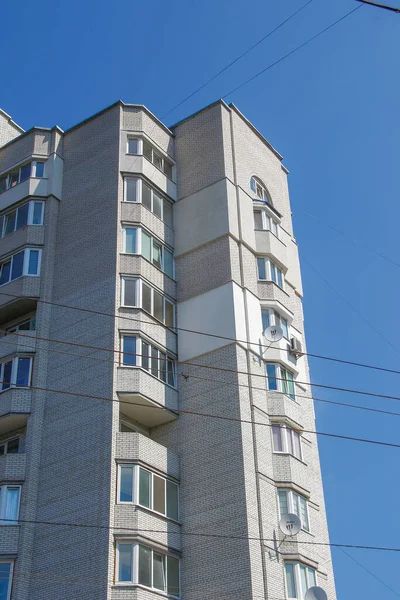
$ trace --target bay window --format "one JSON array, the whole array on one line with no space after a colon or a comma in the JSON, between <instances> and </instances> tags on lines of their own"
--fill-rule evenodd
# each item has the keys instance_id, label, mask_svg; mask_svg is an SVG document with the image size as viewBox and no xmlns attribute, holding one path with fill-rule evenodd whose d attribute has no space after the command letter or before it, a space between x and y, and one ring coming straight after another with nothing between
<instances>
[{"instance_id":1,"label":"bay window","mask_svg":"<svg viewBox=\"0 0 400 600\"><path fill-rule=\"evenodd\" d=\"M293 373L288 370L279 363L266 363L267 382L268 390L281 392L289 396L293 400L295 400L295 386Z\"/></svg>"},{"instance_id":2,"label":"bay window","mask_svg":"<svg viewBox=\"0 0 400 600\"><path fill-rule=\"evenodd\" d=\"M32 357L22 356L17 356L0 363L0 391L4 391L12 387L29 387L31 383L32 364L33 360Z\"/></svg>"},{"instance_id":3,"label":"bay window","mask_svg":"<svg viewBox=\"0 0 400 600\"><path fill-rule=\"evenodd\" d=\"M141 308L163 323L168 327L174 328L175 322L175 304L159 292L140 279L136 278L122 278L122 305L125 307L132 307Z\"/></svg>"},{"instance_id":4,"label":"bay window","mask_svg":"<svg viewBox=\"0 0 400 600\"><path fill-rule=\"evenodd\" d=\"M179 514L179 489L177 484L166 478L158 475L149 470L137 465L124 464L120 464L118 468L119 481L118 500L119 503L126 503L139 505L154 511L176 521L178 520Z\"/></svg>"},{"instance_id":5,"label":"bay window","mask_svg":"<svg viewBox=\"0 0 400 600\"><path fill-rule=\"evenodd\" d=\"M44 177L44 162L40 161L32 161L15 169L6 174L0 176L0 194L22 182L31 177L42 178Z\"/></svg>"},{"instance_id":6,"label":"bay window","mask_svg":"<svg viewBox=\"0 0 400 600\"><path fill-rule=\"evenodd\" d=\"M257 257L258 278L259 280L275 282L280 288L284 289L284 278L283 271L274 263L270 259L266 257Z\"/></svg>"},{"instance_id":7,"label":"bay window","mask_svg":"<svg viewBox=\"0 0 400 600\"><path fill-rule=\"evenodd\" d=\"M279 509L280 517L290 513L295 514L300 518L302 530L309 532L308 502L306 498L290 489L279 489L278 491Z\"/></svg>"},{"instance_id":8,"label":"bay window","mask_svg":"<svg viewBox=\"0 0 400 600\"><path fill-rule=\"evenodd\" d=\"M3 237L18 230L19 229L27 225L43 225L44 202L40 201L30 201L20 206L14 210L6 213L0 216L0 237Z\"/></svg>"},{"instance_id":9,"label":"bay window","mask_svg":"<svg viewBox=\"0 0 400 600\"><path fill-rule=\"evenodd\" d=\"M168 226L172 227L172 204L165 198L142 179L138 177L125 177L124 179L125 193L124 198L126 202L130 202L141 203L159 218L165 222Z\"/></svg>"},{"instance_id":10,"label":"bay window","mask_svg":"<svg viewBox=\"0 0 400 600\"><path fill-rule=\"evenodd\" d=\"M262 182L257 178L253 176L250 180L250 187L252 191L256 194L257 198L258 199L268 204L272 205L272 202L269 194Z\"/></svg>"},{"instance_id":11,"label":"bay window","mask_svg":"<svg viewBox=\"0 0 400 600\"><path fill-rule=\"evenodd\" d=\"M121 541L117 541L116 550L117 567L116 570L116 583L121 584L127 584L140 585L160 591L175 597L179 597L180 593L179 572L179 558L171 554L162 552L145 545L130 541Z\"/></svg>"},{"instance_id":12,"label":"bay window","mask_svg":"<svg viewBox=\"0 0 400 600\"><path fill-rule=\"evenodd\" d=\"M173 252L167 248L153 236L141 227L138 227L125 225L123 228L123 252L129 254L140 254L170 277L173 278L174 274Z\"/></svg>"},{"instance_id":13,"label":"bay window","mask_svg":"<svg viewBox=\"0 0 400 600\"><path fill-rule=\"evenodd\" d=\"M301 460L302 459L301 444L301 436L299 432L283 424L276 423L271 426L272 431L273 453L289 454Z\"/></svg>"},{"instance_id":14,"label":"bay window","mask_svg":"<svg viewBox=\"0 0 400 600\"><path fill-rule=\"evenodd\" d=\"M271 231L275 236L279 238L279 223L271 216L267 212L267 211L261 208L254 208L254 226L255 230L262 230Z\"/></svg>"},{"instance_id":15,"label":"bay window","mask_svg":"<svg viewBox=\"0 0 400 600\"><path fill-rule=\"evenodd\" d=\"M316 570L300 562L285 562L286 590L287 598L292 599L304 600L305 594L309 588L317 585L316 580Z\"/></svg>"},{"instance_id":16,"label":"bay window","mask_svg":"<svg viewBox=\"0 0 400 600\"><path fill-rule=\"evenodd\" d=\"M27 248L3 260L0 264L0 286L9 283L9 282L22 276L38 276L40 273L40 269L41 249Z\"/></svg>"},{"instance_id":17,"label":"bay window","mask_svg":"<svg viewBox=\"0 0 400 600\"><path fill-rule=\"evenodd\" d=\"M173 165L160 151L156 150L153 145L146 140L148 139L140 138L128 138L127 147L127 153L135 155L143 155L158 169L162 171L168 178L172 180L173 172Z\"/></svg>"},{"instance_id":18,"label":"bay window","mask_svg":"<svg viewBox=\"0 0 400 600\"><path fill-rule=\"evenodd\" d=\"M148 371L155 377L172 387L176 387L176 367L175 360L169 355L140 337L128 335L123 335L121 342L121 364L124 366L133 366L140 367Z\"/></svg>"}]
</instances>

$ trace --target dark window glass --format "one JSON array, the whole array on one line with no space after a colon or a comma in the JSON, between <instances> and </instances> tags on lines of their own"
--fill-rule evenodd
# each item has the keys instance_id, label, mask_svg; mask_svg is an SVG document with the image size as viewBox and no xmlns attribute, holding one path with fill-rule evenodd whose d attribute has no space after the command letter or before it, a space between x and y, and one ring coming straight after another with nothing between
<instances>
[{"instance_id":1,"label":"dark window glass","mask_svg":"<svg viewBox=\"0 0 400 600\"><path fill-rule=\"evenodd\" d=\"M160 360L159 359L160 367L160 379L164 382L168 381L167 380L166 358L166 356L165 354L160 352L159 354Z\"/></svg>"},{"instance_id":2,"label":"dark window glass","mask_svg":"<svg viewBox=\"0 0 400 600\"><path fill-rule=\"evenodd\" d=\"M7 187L7 176L4 176L0 178L0 193L2 193L6 191Z\"/></svg>"},{"instance_id":3,"label":"dark window glass","mask_svg":"<svg viewBox=\"0 0 400 600\"><path fill-rule=\"evenodd\" d=\"M38 178L42 178L44 175L44 162L37 162L36 165L36 171L35 176Z\"/></svg>"},{"instance_id":4,"label":"dark window glass","mask_svg":"<svg viewBox=\"0 0 400 600\"><path fill-rule=\"evenodd\" d=\"M138 139L128 139L128 153L131 154L138 154Z\"/></svg>"},{"instance_id":5,"label":"dark window glass","mask_svg":"<svg viewBox=\"0 0 400 600\"><path fill-rule=\"evenodd\" d=\"M43 214L43 203L39 202L35 202L34 204L33 215L33 221L32 221L34 225L38 225L42 224Z\"/></svg>"},{"instance_id":6,"label":"dark window glass","mask_svg":"<svg viewBox=\"0 0 400 600\"><path fill-rule=\"evenodd\" d=\"M166 160L164 160L164 171L167 177L172 180L172 164L170 163Z\"/></svg>"},{"instance_id":7,"label":"dark window glass","mask_svg":"<svg viewBox=\"0 0 400 600\"><path fill-rule=\"evenodd\" d=\"M161 219L162 217L162 208L163 200L160 196L153 192L153 213Z\"/></svg>"},{"instance_id":8,"label":"dark window glass","mask_svg":"<svg viewBox=\"0 0 400 600\"><path fill-rule=\"evenodd\" d=\"M125 279L124 282L124 305L127 306L136 306L136 292L137 280L131 279Z\"/></svg>"},{"instance_id":9,"label":"dark window glass","mask_svg":"<svg viewBox=\"0 0 400 600\"><path fill-rule=\"evenodd\" d=\"M153 474L153 509L160 513L165 514L165 479L159 477Z\"/></svg>"},{"instance_id":10,"label":"dark window glass","mask_svg":"<svg viewBox=\"0 0 400 600\"><path fill-rule=\"evenodd\" d=\"M12 280L22 276L23 272L24 252L25 251L21 251L13 256L12 262L11 279Z\"/></svg>"},{"instance_id":11,"label":"dark window glass","mask_svg":"<svg viewBox=\"0 0 400 600\"><path fill-rule=\"evenodd\" d=\"M175 365L173 361L174 360L169 359L167 360L168 380L168 384L172 386L175 386Z\"/></svg>"},{"instance_id":12,"label":"dark window glass","mask_svg":"<svg viewBox=\"0 0 400 600\"><path fill-rule=\"evenodd\" d=\"M142 367L147 370L149 370L149 352L150 348L149 344L143 341L142 342Z\"/></svg>"},{"instance_id":13,"label":"dark window glass","mask_svg":"<svg viewBox=\"0 0 400 600\"><path fill-rule=\"evenodd\" d=\"M139 564L138 583L150 587L151 585L151 563L152 553L150 549L146 547L139 545Z\"/></svg>"},{"instance_id":14,"label":"dark window glass","mask_svg":"<svg viewBox=\"0 0 400 600\"><path fill-rule=\"evenodd\" d=\"M158 357L159 359L158 354L159 354L157 349L153 347L151 347L151 373L156 377L158 377L159 362Z\"/></svg>"},{"instance_id":15,"label":"dark window glass","mask_svg":"<svg viewBox=\"0 0 400 600\"><path fill-rule=\"evenodd\" d=\"M166 224L170 227L172 227L173 223L173 211L172 206L168 201L164 199L163 202L163 219Z\"/></svg>"},{"instance_id":16,"label":"dark window glass","mask_svg":"<svg viewBox=\"0 0 400 600\"><path fill-rule=\"evenodd\" d=\"M12 367L12 361L9 361L4 364L3 374L2 389L3 390L10 388L11 383Z\"/></svg>"},{"instance_id":17,"label":"dark window glass","mask_svg":"<svg viewBox=\"0 0 400 600\"><path fill-rule=\"evenodd\" d=\"M158 169L162 170L162 165L163 161L162 156L157 153L153 150L153 163Z\"/></svg>"},{"instance_id":18,"label":"dark window glass","mask_svg":"<svg viewBox=\"0 0 400 600\"><path fill-rule=\"evenodd\" d=\"M129 202L136 202L137 200L137 180L135 179L130 178L126 179L126 201Z\"/></svg>"},{"instance_id":19,"label":"dark window glass","mask_svg":"<svg viewBox=\"0 0 400 600\"><path fill-rule=\"evenodd\" d=\"M133 486L133 467L129 466L125 466L121 465L120 468L120 498L119 498L121 502L132 502L133 498L132 492Z\"/></svg>"},{"instance_id":20,"label":"dark window glass","mask_svg":"<svg viewBox=\"0 0 400 600\"><path fill-rule=\"evenodd\" d=\"M20 180L21 182L29 178L31 174L31 165L30 163L21 167L20 176Z\"/></svg>"},{"instance_id":21,"label":"dark window glass","mask_svg":"<svg viewBox=\"0 0 400 600\"><path fill-rule=\"evenodd\" d=\"M8 454L13 453L18 453L19 449L19 438L15 438L17 439L11 440L9 441L7 445L7 452Z\"/></svg>"},{"instance_id":22,"label":"dark window glass","mask_svg":"<svg viewBox=\"0 0 400 600\"><path fill-rule=\"evenodd\" d=\"M16 381L16 385L22 387L28 387L30 382L30 370L31 358L18 358L17 376Z\"/></svg>"},{"instance_id":23,"label":"dark window glass","mask_svg":"<svg viewBox=\"0 0 400 600\"><path fill-rule=\"evenodd\" d=\"M147 207L150 211L151 209L151 189L143 180L142 182L142 201L143 205Z\"/></svg>"},{"instance_id":24,"label":"dark window glass","mask_svg":"<svg viewBox=\"0 0 400 600\"><path fill-rule=\"evenodd\" d=\"M5 218L5 230L4 235L7 235L15 231L15 229L16 211L13 211L13 212L6 215Z\"/></svg>"},{"instance_id":25,"label":"dark window glass","mask_svg":"<svg viewBox=\"0 0 400 600\"><path fill-rule=\"evenodd\" d=\"M167 511L166 513L169 518L176 520L178 520L179 515L178 514L178 486L170 481L166 481L167 489Z\"/></svg>"},{"instance_id":26,"label":"dark window glass","mask_svg":"<svg viewBox=\"0 0 400 600\"><path fill-rule=\"evenodd\" d=\"M18 208L17 215L16 229L22 228L23 227L27 225L28 221L28 216L29 204L26 204Z\"/></svg>"},{"instance_id":27,"label":"dark window glass","mask_svg":"<svg viewBox=\"0 0 400 600\"><path fill-rule=\"evenodd\" d=\"M148 286L146 284L142 283L142 308L149 313L151 313L151 305L152 289Z\"/></svg>"},{"instance_id":28,"label":"dark window glass","mask_svg":"<svg viewBox=\"0 0 400 600\"><path fill-rule=\"evenodd\" d=\"M268 385L268 389L271 390L277 390L278 388L276 374L276 366L272 364L267 364L267 368Z\"/></svg>"},{"instance_id":29,"label":"dark window glass","mask_svg":"<svg viewBox=\"0 0 400 600\"><path fill-rule=\"evenodd\" d=\"M157 553L153 552L153 587L160 590L165 590L165 557Z\"/></svg>"},{"instance_id":30,"label":"dark window glass","mask_svg":"<svg viewBox=\"0 0 400 600\"><path fill-rule=\"evenodd\" d=\"M0 564L0 600L7 600L9 596L8 597L8 592L10 583L11 571L11 562L5 562Z\"/></svg>"},{"instance_id":31,"label":"dark window glass","mask_svg":"<svg viewBox=\"0 0 400 600\"><path fill-rule=\"evenodd\" d=\"M139 504L150 509L151 507L150 503L151 499L151 473L141 468L140 467L139 478Z\"/></svg>"},{"instance_id":32,"label":"dark window glass","mask_svg":"<svg viewBox=\"0 0 400 600\"><path fill-rule=\"evenodd\" d=\"M153 310L154 317L161 321L163 321L163 299L162 295L155 291L154 292L153 296L154 302L154 312Z\"/></svg>"},{"instance_id":33,"label":"dark window glass","mask_svg":"<svg viewBox=\"0 0 400 600\"><path fill-rule=\"evenodd\" d=\"M119 560L119 564L118 581L123 582L132 582L132 565L133 551L133 547L131 543L120 543L118 546Z\"/></svg>"},{"instance_id":34,"label":"dark window glass","mask_svg":"<svg viewBox=\"0 0 400 600\"><path fill-rule=\"evenodd\" d=\"M9 175L9 188L15 187L18 183L19 179L19 172L14 172Z\"/></svg>"},{"instance_id":35,"label":"dark window glass","mask_svg":"<svg viewBox=\"0 0 400 600\"><path fill-rule=\"evenodd\" d=\"M179 596L179 560L173 557L169 556L167 558L167 590L168 594L175 596Z\"/></svg>"},{"instance_id":36,"label":"dark window glass","mask_svg":"<svg viewBox=\"0 0 400 600\"><path fill-rule=\"evenodd\" d=\"M124 336L123 339L123 364L129 366L136 366L136 337Z\"/></svg>"},{"instance_id":37,"label":"dark window glass","mask_svg":"<svg viewBox=\"0 0 400 600\"><path fill-rule=\"evenodd\" d=\"M5 453L5 447L6 446L2 445L0 447L0 456L3 456Z\"/></svg>"},{"instance_id":38,"label":"dark window glass","mask_svg":"<svg viewBox=\"0 0 400 600\"><path fill-rule=\"evenodd\" d=\"M1 265L0 285L2 285L6 283L10 280L11 264L11 260L9 260Z\"/></svg>"},{"instance_id":39,"label":"dark window glass","mask_svg":"<svg viewBox=\"0 0 400 600\"><path fill-rule=\"evenodd\" d=\"M173 327L174 325L174 305L167 301L165 301L165 324L169 327Z\"/></svg>"},{"instance_id":40,"label":"dark window glass","mask_svg":"<svg viewBox=\"0 0 400 600\"><path fill-rule=\"evenodd\" d=\"M143 140L143 154L148 160L152 161L152 146L145 140Z\"/></svg>"},{"instance_id":41,"label":"dark window glass","mask_svg":"<svg viewBox=\"0 0 400 600\"><path fill-rule=\"evenodd\" d=\"M258 279L262 280L266 280L266 275L265 260L261 258L258 258L257 260L258 272Z\"/></svg>"}]
</instances>

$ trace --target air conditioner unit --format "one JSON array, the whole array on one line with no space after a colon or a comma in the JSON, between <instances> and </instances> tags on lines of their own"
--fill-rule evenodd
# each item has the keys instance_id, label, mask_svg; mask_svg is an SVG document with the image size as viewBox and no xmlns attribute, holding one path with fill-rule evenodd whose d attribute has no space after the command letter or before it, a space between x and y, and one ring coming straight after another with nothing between
<instances>
[{"instance_id":1,"label":"air conditioner unit","mask_svg":"<svg viewBox=\"0 0 400 600\"><path fill-rule=\"evenodd\" d=\"M290 352L293 354L297 355L301 355L302 353L302 345L300 341L296 337L292 337L290 340Z\"/></svg>"}]
</instances>

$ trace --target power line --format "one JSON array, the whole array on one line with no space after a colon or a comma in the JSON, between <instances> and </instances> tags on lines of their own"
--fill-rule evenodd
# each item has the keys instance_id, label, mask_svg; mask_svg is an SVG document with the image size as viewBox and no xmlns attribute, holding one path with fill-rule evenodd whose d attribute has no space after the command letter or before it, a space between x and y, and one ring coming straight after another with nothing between
<instances>
[{"instance_id":1,"label":"power line","mask_svg":"<svg viewBox=\"0 0 400 600\"><path fill-rule=\"evenodd\" d=\"M398 13L400 13L400 9L395 7L390 6L378 3L371 0L356 0L359 2L363 2L361 3L367 4L380 8L384 9Z\"/></svg>"},{"instance_id":2,"label":"power line","mask_svg":"<svg viewBox=\"0 0 400 600\"><path fill-rule=\"evenodd\" d=\"M111 313L54 302L26 296L26 297L43 304L89 313L112 318L124 319L128 321L160 327L173 333L180 331L197 335L230 341L237 343L241 343L259 348L268 349L269 345L252 342L231 337L184 328L176 326L174 327L169 327L155 320L153 322L121 314ZM317 358L369 369L396 374L400 374L400 370L391 369L343 359L313 353L301 352L301 356L309 356ZM0 291L0 295L3 295L14 298L19 299L20 295ZM66 342L58 340L52 340L49 338L36 338L65 344L78 345L71 342ZM108 351L119 352L110 349L81 345L83 347ZM2 333L12 334L1 329ZM365 320L366 319L360 315L371 327L373 326ZM134 307L138 310L144 310L139 307ZM311 267L315 269L311 264L306 261ZM358 311L351 306L356 313ZM348 301L343 297L344 302ZM328 286L332 284L327 282ZM341 294L335 289L339 295ZM11 333L16 334L16 332Z\"/></svg>"},{"instance_id":3,"label":"power line","mask_svg":"<svg viewBox=\"0 0 400 600\"><path fill-rule=\"evenodd\" d=\"M379 582L383 585L394 594L400 598L400 594L398 593L392 588L384 581L381 579L370 570L352 556L342 548L338 548L354 562L357 564Z\"/></svg>"},{"instance_id":4,"label":"power line","mask_svg":"<svg viewBox=\"0 0 400 600\"><path fill-rule=\"evenodd\" d=\"M206 538L220 539L239 540L269 542L276 542L276 538L267 538L255 536L225 534L211 533L177 531L176 533L163 529L134 528L119 526L91 524L85 523L76 523L57 521L26 520L18 519L18 523L31 524L38 524L52 526L58 526L78 528L108 530L130 532L136 535L143 533L157 533L181 536L205 537ZM354 544L348 544L328 542L302 541L296 540L299 545L330 547L367 550L387 552L400 552L400 547L381 546ZM15 524L16 519L1 519L5 522L9 521ZM294 540L284 540L289 542Z\"/></svg>"},{"instance_id":5,"label":"power line","mask_svg":"<svg viewBox=\"0 0 400 600\"><path fill-rule=\"evenodd\" d=\"M363 7L361 4L341 17L319 32L301 44L285 55L269 65L227 93L222 97L223 99L240 89L260 76L299 50L307 45L311 42L319 37L349 16L356 11Z\"/></svg>"},{"instance_id":6,"label":"power line","mask_svg":"<svg viewBox=\"0 0 400 600\"><path fill-rule=\"evenodd\" d=\"M400 416L397 412L346 403L342 402L319 398L312 395L304 395L296 393L296 398L308 399L317 402L324 403L371 412L393 416ZM52 348L47 348L27 345L24 341L24 346L27 347L32 348L32 350L39 350L73 357L112 363L120 366L120 362L109 359L86 355L69 352ZM247 384L241 384L234 382L226 382L226 381L207 378L194 375L187 376L180 373L185 378L190 377L208 382L221 383L238 387L243 387L250 389L262 391L266 392L265 387L250 386ZM274 390L272 393L287 396L287 392L282 392L278 390ZM14 346L15 342L8 342L1 339L1 343L6 343ZM154 360L160 361L164 359L158 358ZM60 343L64 343L68 344L68 342L58 342ZM135 356L140 356L142 355L135 354ZM43 338L35 338L38 339L45 339Z\"/></svg>"},{"instance_id":7,"label":"power line","mask_svg":"<svg viewBox=\"0 0 400 600\"><path fill-rule=\"evenodd\" d=\"M187 414L202 417L218 419L233 422L267 427L271 428L275 425L270 423L265 423L249 420L206 413L181 409L169 409L163 406L153 406L146 404L87 394L83 394L66 390L60 390L38 386L29 386L25 389L30 389L52 393L76 397L81 397L87 400L97 400L142 407L155 410L168 410L173 412L178 415L181 414ZM372 444L376 445L396 448L400 448L400 444L398 444L365 438L361 438L306 429L300 428L302 433L317 435L340 439ZM9 384L9 381L0 381L0 384L4 383Z\"/></svg>"},{"instance_id":8,"label":"power line","mask_svg":"<svg viewBox=\"0 0 400 600\"><path fill-rule=\"evenodd\" d=\"M181 101L161 116L160 119L163 119L203 89L231 67L263 42L308 6L313 0L308 0L308 1L283 21L277 26L242 53L224 67Z\"/></svg>"}]
</instances>

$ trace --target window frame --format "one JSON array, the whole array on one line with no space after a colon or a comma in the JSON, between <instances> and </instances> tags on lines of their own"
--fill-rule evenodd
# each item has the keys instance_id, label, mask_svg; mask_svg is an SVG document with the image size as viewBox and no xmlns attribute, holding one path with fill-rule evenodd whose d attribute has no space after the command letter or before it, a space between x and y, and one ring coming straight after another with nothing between
<instances>
[{"instance_id":1,"label":"window frame","mask_svg":"<svg viewBox=\"0 0 400 600\"><path fill-rule=\"evenodd\" d=\"M18 524L20 507L21 499L21 492L22 486L18 484L9 483L5 484L0 484L0 526L9 526ZM7 493L9 489L13 490L18 489L18 501L16 513L17 519L7 520L6 521L7 502Z\"/></svg>"},{"instance_id":2,"label":"window frame","mask_svg":"<svg viewBox=\"0 0 400 600\"><path fill-rule=\"evenodd\" d=\"M180 568L180 557L176 554L163 550L158 549L146 544L140 543L136 540L120 538L116 540L115 549L115 585L122 586L138 586L147 589L154 590L159 593L171 597L180 598L181 593ZM131 581L123 580L119 581L120 562L119 549L121 544L132 545L131 553L132 557L130 568L132 576ZM139 548L142 547L151 551L150 574L151 585L149 586L139 582ZM168 590L168 557L170 557L178 562L178 583L179 587L178 594L171 594ZM164 588L163 590L153 585L154 581L154 554L163 557L163 570Z\"/></svg>"},{"instance_id":3,"label":"window frame","mask_svg":"<svg viewBox=\"0 0 400 600\"><path fill-rule=\"evenodd\" d=\"M141 204L155 216L172 229L173 228L172 211L173 203L161 192L156 191L153 186L147 183L142 177L135 175L124 175L124 190L123 201L132 204ZM127 200L128 184L128 179L136 182L135 200ZM150 209L143 201L143 185L147 186L150 191ZM161 199L160 207L161 205L161 218L154 209L154 195ZM165 205L168 205L171 210L171 220L165 219L166 212L165 209Z\"/></svg>"},{"instance_id":4,"label":"window frame","mask_svg":"<svg viewBox=\"0 0 400 600\"><path fill-rule=\"evenodd\" d=\"M301 432L285 423L274 422L271 424L272 444L272 450L273 454L290 455L299 460L303 461L302 436ZM282 450L275 449L275 442L274 431L278 431L279 429L280 443ZM291 449L296 450L295 437L297 435L299 454L299 456L292 452Z\"/></svg>"},{"instance_id":5,"label":"window frame","mask_svg":"<svg viewBox=\"0 0 400 600\"><path fill-rule=\"evenodd\" d=\"M268 391L275 391L287 395L291 400L296 401L295 377L294 373L280 363L267 361L265 364L266 366L266 375L267 387ZM268 374L268 366L271 366L275 368L275 375L273 376ZM275 379L276 383L277 389L271 386L271 381ZM288 382L292 383L293 393L291 393L290 389L290 385ZM290 375L291 379L286 377L284 375Z\"/></svg>"},{"instance_id":6,"label":"window frame","mask_svg":"<svg viewBox=\"0 0 400 600\"><path fill-rule=\"evenodd\" d=\"M286 501L288 508L288 512L292 514L296 514L299 518L301 523L301 529L309 534L310 532L309 504L308 498L290 488L278 487L277 490L278 505L278 509L279 517L282 518L283 516L280 505L280 494L286 494ZM306 522L304 522L301 509L301 503L302 499L305 503Z\"/></svg>"},{"instance_id":7,"label":"window frame","mask_svg":"<svg viewBox=\"0 0 400 600\"><path fill-rule=\"evenodd\" d=\"M120 359L119 366L126 368L141 368L154 377L166 385L177 390L177 380L176 359L171 356L167 350L163 350L146 339L134 333L120 332ZM124 364L124 354L129 354L124 352L124 338L131 338L135 339L136 350L135 357L135 364ZM157 374L155 376L151 358L155 358L151 350L157 351ZM163 372L162 365L163 359L165 362L165 381L162 377ZM143 344L148 346L148 353L144 355ZM146 357L147 367L143 364L143 357ZM160 357L161 353L165 358Z\"/></svg>"},{"instance_id":8,"label":"window frame","mask_svg":"<svg viewBox=\"0 0 400 600\"><path fill-rule=\"evenodd\" d=\"M0 287L9 283L24 276L36 277L40 276L41 266L41 261L42 249L35 247L29 247L18 251L11 255L3 259L0 263ZM22 273L16 277L12 277L13 264L17 255L23 253ZM30 255L31 251L38 251L37 273L29 273L29 269ZM4 265L9 264L10 262L9 276L8 280L1 283L2 273Z\"/></svg>"},{"instance_id":9,"label":"window frame","mask_svg":"<svg viewBox=\"0 0 400 600\"><path fill-rule=\"evenodd\" d=\"M268 205L273 206L273 203L270 195L266 187L260 179L256 176L252 175L250 179L250 188L253 193L256 194L258 200L262 202L266 202Z\"/></svg>"},{"instance_id":10,"label":"window frame","mask_svg":"<svg viewBox=\"0 0 400 600\"><path fill-rule=\"evenodd\" d=\"M286 597L290 600L303 600L305 592L311 587L318 584L318 577L317 570L309 565L300 561L292 561L284 561L285 579L285 587ZM295 589L296 596L289 596L287 573L286 567L289 565L293 565L293 569ZM302 566L305 569L307 590L303 591L301 581L301 570ZM309 571L313 571L313 579L311 582L309 576Z\"/></svg>"},{"instance_id":11,"label":"window frame","mask_svg":"<svg viewBox=\"0 0 400 600\"><path fill-rule=\"evenodd\" d=\"M15 435L2 441L0 441L0 448L4 446L4 450L3 454L0 453L0 458L2 457L1 456L5 456L8 454L17 454L21 452L19 452L20 446L20 442L21 438L19 435ZM11 442L15 441L18 440L18 451L9 453L8 450L8 444Z\"/></svg>"},{"instance_id":12,"label":"window frame","mask_svg":"<svg viewBox=\"0 0 400 600\"><path fill-rule=\"evenodd\" d=\"M276 237L280 240L280 224L278 220L272 216L268 210L262 205L256 205L253 207L253 211L254 227L255 231L268 231L272 233ZM256 212L260 212L262 221L262 229L258 229L256 226L255 216L254 216Z\"/></svg>"},{"instance_id":13,"label":"window frame","mask_svg":"<svg viewBox=\"0 0 400 600\"><path fill-rule=\"evenodd\" d=\"M167 519L171 520L175 522L180 522L180 493L179 484L174 481L168 476L156 473L146 466L140 464L120 462L118 465L117 488L117 504L126 505L135 505L148 510ZM121 487L121 467L128 467L132 468L132 487L131 491L132 499L131 501L125 501L120 499ZM150 474L151 478L150 492L151 506L149 507L140 503L140 469ZM164 501L165 513L157 511L154 507L154 476L164 480ZM177 490L177 520L167 515L168 501L168 489L167 482L175 486Z\"/></svg>"},{"instance_id":14,"label":"window frame","mask_svg":"<svg viewBox=\"0 0 400 600\"><path fill-rule=\"evenodd\" d=\"M257 275L258 281L265 281L275 283L280 289L285 290L285 276L282 268L269 258L270 257L257 256ZM260 271L259 264L262 260L264 267L263 268L265 272L265 278L260 278ZM276 270L275 279L274 278L274 270Z\"/></svg>"},{"instance_id":15,"label":"window frame","mask_svg":"<svg viewBox=\"0 0 400 600\"><path fill-rule=\"evenodd\" d=\"M261 315L262 321L263 331L265 331L264 323L263 314L268 312L268 321L270 326L274 325L275 326L281 326L283 333L283 338L289 342L290 340L290 327L289 320L280 313L276 308L272 307L261 306ZM282 323L284 323L284 327L282 327Z\"/></svg>"},{"instance_id":16,"label":"window frame","mask_svg":"<svg viewBox=\"0 0 400 600\"><path fill-rule=\"evenodd\" d=\"M0 394L10 389L30 389L32 381L33 363L33 355L23 355L17 355L6 359L2 359L0 363ZM30 359L28 381L28 386L17 385L18 370L19 364L19 359ZM4 378L5 365L11 363L12 363L10 381L6 381ZM9 387L4 387L5 383Z\"/></svg>"},{"instance_id":17,"label":"window frame","mask_svg":"<svg viewBox=\"0 0 400 600\"><path fill-rule=\"evenodd\" d=\"M44 217L44 208L45 202L41 200L31 200L20 205L12 210L8 210L0 215L0 238L3 238L27 226L39 226L43 225ZM28 206L28 210L26 222L23 226L17 227L18 221L18 217L19 211L26 206ZM41 205L41 223L34 223L33 221L35 204ZM12 231L6 232L7 216L14 214L15 215L14 220L14 226Z\"/></svg>"},{"instance_id":18,"label":"window frame","mask_svg":"<svg viewBox=\"0 0 400 600\"><path fill-rule=\"evenodd\" d=\"M18 321L12 325L3 327L4 332L3 335L11 334L16 333L20 331L36 331L36 313L29 317L22 319ZM26 323L30 323L29 329L20 329L20 327ZM33 327L30 325L35 325ZM1 333L0 336L1 338Z\"/></svg>"},{"instance_id":19,"label":"window frame","mask_svg":"<svg viewBox=\"0 0 400 600\"><path fill-rule=\"evenodd\" d=\"M10 600L11 599L11 595L13 579L15 560L9 559L0 559L0 563L6 564L10 564L10 568L8 584L6 600Z\"/></svg>"},{"instance_id":20,"label":"window frame","mask_svg":"<svg viewBox=\"0 0 400 600\"><path fill-rule=\"evenodd\" d=\"M10 171L0 176L0 181L5 180L5 188L2 192L0 186L0 194L5 192L26 180L30 178L38 178L42 179L45 178L45 161L41 160L33 160L18 166L17 168ZM29 176L22 178L22 170L29 165L30 167ZM43 175L37 177L37 165L39 164L43 165ZM15 181L15 175L17 175L17 179Z\"/></svg>"},{"instance_id":21,"label":"window frame","mask_svg":"<svg viewBox=\"0 0 400 600\"><path fill-rule=\"evenodd\" d=\"M172 181L174 181L173 177L174 175L174 162L167 157L165 155L161 150L157 148L146 138L140 136L132 135L128 135L127 138L126 150L126 154L132 156L142 156L148 160L154 166L163 173L166 177ZM137 152L133 153L129 151L129 144L130 140L137 140ZM144 144L148 145L151 151L151 160L144 152ZM154 158L155 153L161 160L161 168L156 164ZM171 169L171 178L167 173L165 169L165 164L168 164Z\"/></svg>"},{"instance_id":22,"label":"window frame","mask_svg":"<svg viewBox=\"0 0 400 600\"><path fill-rule=\"evenodd\" d=\"M123 223L122 226L123 230L122 245L122 253L132 256L141 256L166 275L172 279L175 279L175 264L173 251L160 240L147 230L144 228L135 224ZM136 247L135 252L128 252L126 242L126 229L136 229ZM143 233L151 238L150 249L150 259L144 256L142 243ZM154 243L158 244L161 249L161 267L154 263ZM167 252L171 255L172 265L172 274L169 274L165 269L165 253Z\"/></svg>"},{"instance_id":23,"label":"window frame","mask_svg":"<svg viewBox=\"0 0 400 600\"><path fill-rule=\"evenodd\" d=\"M174 329L176 325L176 303L147 283L138 277L123 276L121 286L121 308L136 308L144 311L166 327L170 329ZM136 305L125 304L125 289L127 280L135 281L135 295ZM162 299L163 321L157 318L154 313L155 303L155 294L159 294ZM150 290L151 296L150 295L151 312L147 311L143 306L143 285L147 286ZM173 321L172 325L167 325L167 304L173 305Z\"/></svg>"}]
</instances>

